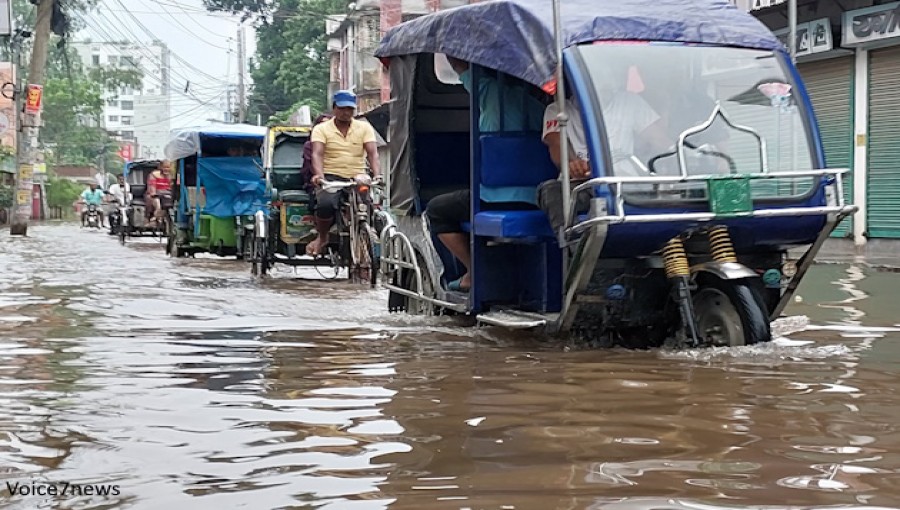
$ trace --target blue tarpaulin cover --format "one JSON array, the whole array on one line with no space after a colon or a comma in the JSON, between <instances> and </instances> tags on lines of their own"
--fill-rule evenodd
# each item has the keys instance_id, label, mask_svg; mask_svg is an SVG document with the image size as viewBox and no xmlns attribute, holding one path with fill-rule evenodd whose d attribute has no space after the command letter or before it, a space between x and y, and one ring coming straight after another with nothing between
<instances>
[{"instance_id":1,"label":"blue tarpaulin cover","mask_svg":"<svg viewBox=\"0 0 900 510\"><path fill-rule=\"evenodd\" d=\"M552 0L493 0L438 12L409 21L393 28L386 34L376 52L376 56L382 58L420 53L442 53L512 75L549 91L555 86L554 75L556 63ZM739 10L726 0L560 0L564 47L603 40L657 41L723 45L768 50L783 49L783 44L760 22L748 13Z\"/></svg>"},{"instance_id":2,"label":"blue tarpaulin cover","mask_svg":"<svg viewBox=\"0 0 900 510\"><path fill-rule=\"evenodd\" d=\"M265 183L261 176L261 159L254 157L211 157L213 158L198 158L198 177L205 190L206 202L203 212L217 217L230 217L253 214L265 204Z\"/></svg>"}]
</instances>

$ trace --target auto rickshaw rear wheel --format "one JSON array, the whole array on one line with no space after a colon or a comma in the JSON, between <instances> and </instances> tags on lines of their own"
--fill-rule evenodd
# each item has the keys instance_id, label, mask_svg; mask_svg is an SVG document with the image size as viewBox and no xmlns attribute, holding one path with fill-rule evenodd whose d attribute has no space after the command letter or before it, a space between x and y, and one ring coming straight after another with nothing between
<instances>
[{"instance_id":1,"label":"auto rickshaw rear wheel","mask_svg":"<svg viewBox=\"0 0 900 510\"><path fill-rule=\"evenodd\" d=\"M726 280L710 274L704 274L697 278L698 287L693 296L693 306L700 340L706 346L735 346L750 345L771 340L771 331L765 305L762 298L749 279Z\"/></svg>"}]
</instances>

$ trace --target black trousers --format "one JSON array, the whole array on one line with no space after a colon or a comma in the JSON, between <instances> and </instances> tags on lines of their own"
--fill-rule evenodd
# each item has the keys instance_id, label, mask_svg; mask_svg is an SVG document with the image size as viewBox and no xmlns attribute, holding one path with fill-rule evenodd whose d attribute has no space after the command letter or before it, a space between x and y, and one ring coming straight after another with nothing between
<instances>
[{"instance_id":1,"label":"black trousers","mask_svg":"<svg viewBox=\"0 0 900 510\"><path fill-rule=\"evenodd\" d=\"M426 212L432 233L438 234L449 233L460 233L465 231L461 228L463 223L470 221L470 208L471 194L470 190L466 189L443 194L435 197L429 201ZM519 202L490 202L480 201L480 210L532 210L537 208L532 204Z\"/></svg>"},{"instance_id":2,"label":"black trousers","mask_svg":"<svg viewBox=\"0 0 900 510\"><path fill-rule=\"evenodd\" d=\"M315 204L314 208L316 217L320 219L332 219L340 208L340 203L344 193L340 191L329 192L320 187L315 194ZM350 181L350 179L326 173L324 176L327 181Z\"/></svg>"}]
</instances>

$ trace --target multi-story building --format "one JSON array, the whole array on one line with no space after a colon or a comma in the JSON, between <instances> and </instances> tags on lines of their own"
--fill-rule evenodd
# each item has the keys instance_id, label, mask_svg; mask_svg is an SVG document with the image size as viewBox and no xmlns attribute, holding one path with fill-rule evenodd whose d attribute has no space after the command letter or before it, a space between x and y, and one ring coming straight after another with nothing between
<instances>
[{"instance_id":1,"label":"multi-story building","mask_svg":"<svg viewBox=\"0 0 900 510\"><path fill-rule=\"evenodd\" d=\"M326 19L326 32L329 36L328 49L331 58L329 95L340 89L352 89L358 94L361 113L369 111L391 98L387 76L380 61L374 57L374 52L383 34L392 27L402 22L428 13L474 3L479 0L359 0L351 5L350 13L330 16Z\"/></svg>"},{"instance_id":2,"label":"multi-story building","mask_svg":"<svg viewBox=\"0 0 900 510\"><path fill-rule=\"evenodd\" d=\"M106 90L103 125L106 129L120 140L122 145L130 145L135 158L161 158L168 134L171 115L170 82L170 59L168 47L158 40L146 45L130 43L116 43L89 41L72 43L85 68L104 66L135 67L143 73L142 85L138 88L124 87L119 90Z\"/></svg>"}]
</instances>

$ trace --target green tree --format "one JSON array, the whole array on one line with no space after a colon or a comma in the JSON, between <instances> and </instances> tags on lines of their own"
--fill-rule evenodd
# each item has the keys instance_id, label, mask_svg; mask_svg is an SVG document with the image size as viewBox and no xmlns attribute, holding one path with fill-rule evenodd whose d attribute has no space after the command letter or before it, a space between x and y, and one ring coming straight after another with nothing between
<instances>
[{"instance_id":1,"label":"green tree","mask_svg":"<svg viewBox=\"0 0 900 510\"><path fill-rule=\"evenodd\" d=\"M99 67L85 71L73 50L64 47L53 49L49 55L46 81L44 89L44 127L41 132L41 142L51 151L47 156L48 164L94 165L101 155L105 155L106 171L120 170L122 161L116 155L119 146L102 127L103 123L104 92L115 92L124 86L139 87L141 82L141 72L134 68Z\"/></svg>"},{"instance_id":2,"label":"green tree","mask_svg":"<svg viewBox=\"0 0 900 510\"><path fill-rule=\"evenodd\" d=\"M66 211L80 195L85 187L77 183L51 175L47 184L47 202L50 207L59 207Z\"/></svg>"},{"instance_id":3,"label":"green tree","mask_svg":"<svg viewBox=\"0 0 900 510\"><path fill-rule=\"evenodd\" d=\"M325 23L327 16L345 13L349 0L277 0L271 3L260 0L203 0L208 9L245 14L246 18L255 17L256 21L257 44L256 55L250 64L254 87L249 97L251 117L259 113L266 119L282 117L300 105L309 105L313 111L324 111L327 107L327 89L329 77L329 65L326 47Z\"/></svg>"}]
</instances>

